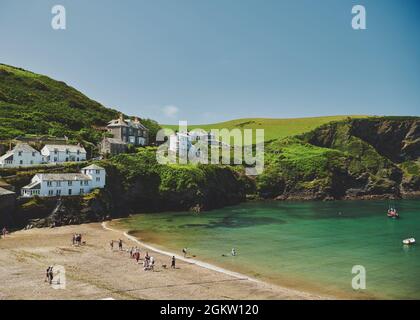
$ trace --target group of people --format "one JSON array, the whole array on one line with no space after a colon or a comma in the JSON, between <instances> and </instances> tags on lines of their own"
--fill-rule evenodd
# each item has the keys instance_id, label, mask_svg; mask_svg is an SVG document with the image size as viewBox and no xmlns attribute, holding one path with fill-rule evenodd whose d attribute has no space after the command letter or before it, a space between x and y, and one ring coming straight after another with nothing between
<instances>
[{"instance_id":1,"label":"group of people","mask_svg":"<svg viewBox=\"0 0 420 320\"><path fill-rule=\"evenodd\" d=\"M80 234L73 234L72 240L72 244L75 245L76 245L80 246L82 243L82 235Z\"/></svg>"},{"instance_id":2,"label":"group of people","mask_svg":"<svg viewBox=\"0 0 420 320\"><path fill-rule=\"evenodd\" d=\"M130 257L136 260L137 264L139 262L140 258L140 249L136 247L132 247L130 250Z\"/></svg>"},{"instance_id":3,"label":"group of people","mask_svg":"<svg viewBox=\"0 0 420 320\"><path fill-rule=\"evenodd\" d=\"M146 253L143 260L143 267L144 271L146 271L150 270L154 271L154 267L155 263L154 257L150 256L149 255L147 251ZM141 253L139 248L137 246L135 247L131 247L128 251L131 259L135 259L138 264L141 257ZM122 250L122 240L119 240L119 249Z\"/></svg>"},{"instance_id":4,"label":"group of people","mask_svg":"<svg viewBox=\"0 0 420 320\"><path fill-rule=\"evenodd\" d=\"M121 251L123 250L123 242L120 238L118 241L111 240L110 242L110 246L111 250L114 250L114 242L118 242L118 247L120 252Z\"/></svg>"},{"instance_id":5,"label":"group of people","mask_svg":"<svg viewBox=\"0 0 420 320\"><path fill-rule=\"evenodd\" d=\"M149 270L154 271L154 266L155 262L154 257L150 256L149 255L147 251L144 259L143 262L143 269L144 271L148 271Z\"/></svg>"},{"instance_id":6,"label":"group of people","mask_svg":"<svg viewBox=\"0 0 420 320\"><path fill-rule=\"evenodd\" d=\"M143 261L142 265L144 271L154 271L155 264L155 260L153 256L149 256L149 252L146 252ZM124 250L129 253L130 258L136 260L136 263L140 264L141 256L141 249L136 246L137 247L132 247L129 249ZM112 240L110 242L110 247L113 252L114 248L114 242L118 242L118 250L120 251L124 251L123 248L123 242L120 238L118 241ZM171 268L175 269L176 267L176 260L174 255L171 260ZM166 268L166 265L161 265L165 268ZM185 249L185 255L186 253L186 247Z\"/></svg>"}]
</instances>

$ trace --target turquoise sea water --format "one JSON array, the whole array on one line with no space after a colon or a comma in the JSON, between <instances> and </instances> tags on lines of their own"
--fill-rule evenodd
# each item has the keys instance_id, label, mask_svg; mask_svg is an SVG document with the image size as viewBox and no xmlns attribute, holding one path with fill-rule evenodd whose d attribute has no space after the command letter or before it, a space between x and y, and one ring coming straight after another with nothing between
<instances>
[{"instance_id":1,"label":"turquoise sea water","mask_svg":"<svg viewBox=\"0 0 420 320\"><path fill-rule=\"evenodd\" d=\"M189 251L196 259L205 261L267 281L280 284L288 287L347 298L420 299L420 244L409 247L402 245L402 240L409 237L415 237L420 241L420 200L404 200L395 202L402 219L394 220L386 217L388 201L288 202L254 202L198 214L188 213L165 213L136 215L122 221L125 226L129 226L141 240L179 253L183 247L187 247ZM366 290L354 290L350 284L353 276L351 272L353 265L363 265L366 270ZM233 246L238 254L233 258L230 253Z\"/></svg>"}]
</instances>

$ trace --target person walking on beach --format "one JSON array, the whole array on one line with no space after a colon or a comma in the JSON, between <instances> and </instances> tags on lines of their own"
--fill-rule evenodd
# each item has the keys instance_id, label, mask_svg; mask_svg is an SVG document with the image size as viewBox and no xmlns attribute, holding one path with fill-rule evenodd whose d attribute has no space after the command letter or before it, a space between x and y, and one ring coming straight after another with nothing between
<instances>
[{"instance_id":1,"label":"person walking on beach","mask_svg":"<svg viewBox=\"0 0 420 320\"><path fill-rule=\"evenodd\" d=\"M46 270L45 281L44 282L50 281L49 280L49 272L51 267L49 265L48 268Z\"/></svg>"},{"instance_id":2,"label":"person walking on beach","mask_svg":"<svg viewBox=\"0 0 420 320\"><path fill-rule=\"evenodd\" d=\"M123 249L123 242L120 238L119 240L119 250L122 251Z\"/></svg>"},{"instance_id":3,"label":"person walking on beach","mask_svg":"<svg viewBox=\"0 0 420 320\"><path fill-rule=\"evenodd\" d=\"M232 248L231 253L232 256L236 256L236 252L235 248Z\"/></svg>"},{"instance_id":4,"label":"person walking on beach","mask_svg":"<svg viewBox=\"0 0 420 320\"><path fill-rule=\"evenodd\" d=\"M2 230L2 235L4 239L6 237L7 231L6 227L5 226Z\"/></svg>"},{"instance_id":5,"label":"person walking on beach","mask_svg":"<svg viewBox=\"0 0 420 320\"><path fill-rule=\"evenodd\" d=\"M53 272L53 266L50 267L49 276L49 284L53 284L52 283L54 277Z\"/></svg>"},{"instance_id":6,"label":"person walking on beach","mask_svg":"<svg viewBox=\"0 0 420 320\"><path fill-rule=\"evenodd\" d=\"M153 255L152 257L151 255L149 264L148 268L149 267L148 269L154 271L154 267L155 261Z\"/></svg>"},{"instance_id":7,"label":"person walking on beach","mask_svg":"<svg viewBox=\"0 0 420 320\"><path fill-rule=\"evenodd\" d=\"M139 262L140 256L140 252L137 250L135 253L135 257L137 264Z\"/></svg>"},{"instance_id":8,"label":"person walking on beach","mask_svg":"<svg viewBox=\"0 0 420 320\"><path fill-rule=\"evenodd\" d=\"M114 240L112 240L111 239L110 244L111 251L113 251L114 247Z\"/></svg>"},{"instance_id":9,"label":"person walking on beach","mask_svg":"<svg viewBox=\"0 0 420 320\"><path fill-rule=\"evenodd\" d=\"M48 281L48 282L51 286L53 279L53 266L49 266L46 271L46 280L44 281Z\"/></svg>"},{"instance_id":10,"label":"person walking on beach","mask_svg":"<svg viewBox=\"0 0 420 320\"><path fill-rule=\"evenodd\" d=\"M171 268L174 269L175 269L176 265L176 261L175 256L173 256L171 262Z\"/></svg>"},{"instance_id":11,"label":"person walking on beach","mask_svg":"<svg viewBox=\"0 0 420 320\"><path fill-rule=\"evenodd\" d=\"M187 248L183 248L182 250L184 257L185 258L187 254Z\"/></svg>"}]
</instances>

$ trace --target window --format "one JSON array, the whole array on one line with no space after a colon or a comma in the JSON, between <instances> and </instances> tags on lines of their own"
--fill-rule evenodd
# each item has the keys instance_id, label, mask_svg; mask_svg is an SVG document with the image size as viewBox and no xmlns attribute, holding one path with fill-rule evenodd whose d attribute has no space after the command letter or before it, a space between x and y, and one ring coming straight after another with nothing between
<instances>
[{"instance_id":1,"label":"window","mask_svg":"<svg viewBox=\"0 0 420 320\"><path fill-rule=\"evenodd\" d=\"M99 182L100 181L100 177L96 177L96 182Z\"/></svg>"},{"instance_id":2,"label":"window","mask_svg":"<svg viewBox=\"0 0 420 320\"><path fill-rule=\"evenodd\" d=\"M68 195L72 195L72 189L68 189Z\"/></svg>"},{"instance_id":3,"label":"window","mask_svg":"<svg viewBox=\"0 0 420 320\"><path fill-rule=\"evenodd\" d=\"M69 158L67 156L65 161L68 162L69 160Z\"/></svg>"},{"instance_id":4,"label":"window","mask_svg":"<svg viewBox=\"0 0 420 320\"><path fill-rule=\"evenodd\" d=\"M84 194L84 189L82 187L80 190L80 194Z\"/></svg>"},{"instance_id":5,"label":"window","mask_svg":"<svg viewBox=\"0 0 420 320\"><path fill-rule=\"evenodd\" d=\"M53 190L49 190L48 193L49 196L52 196L53 194Z\"/></svg>"},{"instance_id":6,"label":"window","mask_svg":"<svg viewBox=\"0 0 420 320\"><path fill-rule=\"evenodd\" d=\"M77 155L81 154L80 153L80 150L77 150Z\"/></svg>"},{"instance_id":7,"label":"window","mask_svg":"<svg viewBox=\"0 0 420 320\"><path fill-rule=\"evenodd\" d=\"M33 160L32 161L31 159L30 164L33 164Z\"/></svg>"},{"instance_id":8,"label":"window","mask_svg":"<svg viewBox=\"0 0 420 320\"><path fill-rule=\"evenodd\" d=\"M68 181L68 186L72 186L72 181Z\"/></svg>"},{"instance_id":9,"label":"window","mask_svg":"<svg viewBox=\"0 0 420 320\"><path fill-rule=\"evenodd\" d=\"M57 157L54 157L54 162L57 162Z\"/></svg>"},{"instance_id":10,"label":"window","mask_svg":"<svg viewBox=\"0 0 420 320\"><path fill-rule=\"evenodd\" d=\"M84 181L84 185L88 185L89 181Z\"/></svg>"},{"instance_id":11,"label":"window","mask_svg":"<svg viewBox=\"0 0 420 320\"><path fill-rule=\"evenodd\" d=\"M61 195L61 190L57 189L59 190L56 190L56 195Z\"/></svg>"},{"instance_id":12,"label":"window","mask_svg":"<svg viewBox=\"0 0 420 320\"><path fill-rule=\"evenodd\" d=\"M79 157L77 157L77 162L79 162Z\"/></svg>"},{"instance_id":13,"label":"window","mask_svg":"<svg viewBox=\"0 0 420 320\"><path fill-rule=\"evenodd\" d=\"M96 170L96 174L100 174L100 170Z\"/></svg>"},{"instance_id":14,"label":"window","mask_svg":"<svg viewBox=\"0 0 420 320\"><path fill-rule=\"evenodd\" d=\"M20 164L23 164L23 160L20 160Z\"/></svg>"},{"instance_id":15,"label":"window","mask_svg":"<svg viewBox=\"0 0 420 320\"><path fill-rule=\"evenodd\" d=\"M69 154L70 150L69 152L69 149L66 149L66 154Z\"/></svg>"},{"instance_id":16,"label":"window","mask_svg":"<svg viewBox=\"0 0 420 320\"><path fill-rule=\"evenodd\" d=\"M57 181L56 184L57 187L61 187L61 181Z\"/></svg>"},{"instance_id":17,"label":"window","mask_svg":"<svg viewBox=\"0 0 420 320\"><path fill-rule=\"evenodd\" d=\"M47 186L50 187L52 186L52 181L47 181Z\"/></svg>"},{"instance_id":18,"label":"window","mask_svg":"<svg viewBox=\"0 0 420 320\"><path fill-rule=\"evenodd\" d=\"M19 151L18 154L18 156L22 156L22 151Z\"/></svg>"},{"instance_id":19,"label":"window","mask_svg":"<svg viewBox=\"0 0 420 320\"><path fill-rule=\"evenodd\" d=\"M54 149L54 154L58 154L58 149Z\"/></svg>"},{"instance_id":20,"label":"window","mask_svg":"<svg viewBox=\"0 0 420 320\"><path fill-rule=\"evenodd\" d=\"M32 152L32 157L35 157L35 152Z\"/></svg>"}]
</instances>

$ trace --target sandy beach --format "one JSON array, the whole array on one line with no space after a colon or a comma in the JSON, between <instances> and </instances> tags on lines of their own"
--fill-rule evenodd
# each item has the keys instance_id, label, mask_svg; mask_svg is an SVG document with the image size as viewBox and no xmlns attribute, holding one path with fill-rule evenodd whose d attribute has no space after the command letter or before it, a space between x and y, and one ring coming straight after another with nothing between
<instances>
[{"instance_id":1,"label":"sandy beach","mask_svg":"<svg viewBox=\"0 0 420 320\"><path fill-rule=\"evenodd\" d=\"M178 257L176 269L170 269L171 253L154 249L146 244L141 244L126 234L124 230L115 230L99 223L81 225L20 231L15 232L0 240L0 299L168 299L174 300L185 299L320 299L324 297L261 282L202 262ZM118 251L118 244L114 244L114 251L110 247L109 241L123 239L125 250L134 246L140 247L142 259L146 251L156 259L155 271L144 271L142 267L129 257L129 253L125 251ZM66 279L66 289L53 289L45 280L45 270L49 265L64 266ZM71 242L73 233L81 233L86 244L81 246L73 246Z\"/></svg>"}]
</instances>

